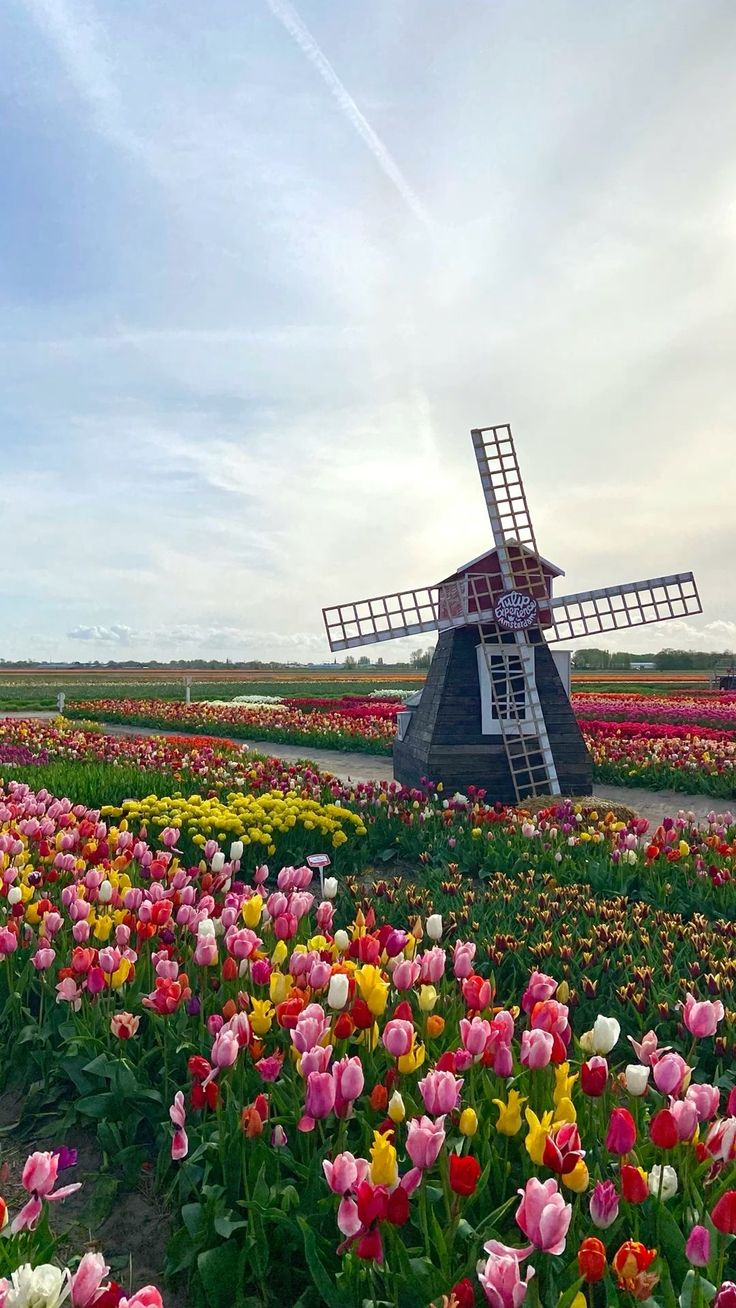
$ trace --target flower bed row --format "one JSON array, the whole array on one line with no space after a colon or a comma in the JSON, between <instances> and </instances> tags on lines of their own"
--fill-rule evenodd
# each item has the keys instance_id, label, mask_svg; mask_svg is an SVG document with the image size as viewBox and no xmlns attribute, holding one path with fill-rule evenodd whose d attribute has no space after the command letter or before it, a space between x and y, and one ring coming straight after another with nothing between
<instances>
[{"instance_id":1,"label":"flower bed row","mask_svg":"<svg viewBox=\"0 0 736 1308\"><path fill-rule=\"evenodd\" d=\"M736 730L736 694L725 692L708 696L673 695L661 696L616 694L599 694L576 692L571 699L578 720L641 722L659 725L665 723L680 724L692 727L706 726L732 731Z\"/></svg>"},{"instance_id":2,"label":"flower bed row","mask_svg":"<svg viewBox=\"0 0 736 1308\"><path fill-rule=\"evenodd\" d=\"M349 871L372 863L389 869L394 860L414 866L445 868L456 864L465 878L534 868L563 882L589 882L597 892L621 892L663 897L682 913L704 912L729 918L735 915L736 830L733 815L712 813L703 828L685 815L667 821L653 834L642 819L618 820L613 813L557 803L535 815L486 802L483 791L445 797L440 787L414 791L390 782L347 784L308 765L292 766L214 741L160 737L114 737L62 722L0 720L0 772L3 776L2 751L22 749L39 762L6 765L5 774L66 793L95 806L132 800L126 807L129 821L144 831L179 825L192 858L206 839L243 838L243 865L252 869L263 856L302 862L321 840L328 841L338 870Z\"/></svg>"},{"instance_id":3,"label":"flower bed row","mask_svg":"<svg viewBox=\"0 0 736 1308\"><path fill-rule=\"evenodd\" d=\"M234 706L204 701L191 704L158 700L115 700L78 701L67 712L72 717L92 716L107 722L134 723L156 727L192 730L218 736L250 738L264 741L303 744L308 747L390 754L395 731L395 705L388 705L385 715L377 715L368 705L364 712L326 710L313 713L279 704Z\"/></svg>"},{"instance_id":4,"label":"flower bed row","mask_svg":"<svg viewBox=\"0 0 736 1308\"><path fill-rule=\"evenodd\" d=\"M395 881L316 879L309 866L245 872L243 841L208 839L193 860L175 827L151 837L125 823L10 782L0 797L0 1032L16 1056L4 1070L22 1087L43 1077L48 1102L61 1102L65 1119L95 1123L107 1154L129 1162L136 1152L154 1159L158 1181L181 1211L181 1227L170 1248L169 1271L189 1279L191 1303L297 1304L349 1308L370 1304L570 1308L650 1299L658 1305L730 1303L736 1212L736 1093L732 1093L736 1018L732 999L736 968L733 924L686 921L666 907L612 899L596 902L585 887L558 888L549 874L525 873L473 888L451 867L429 887ZM29 1203L44 1198L43 1186L30 1186Z\"/></svg>"}]
</instances>

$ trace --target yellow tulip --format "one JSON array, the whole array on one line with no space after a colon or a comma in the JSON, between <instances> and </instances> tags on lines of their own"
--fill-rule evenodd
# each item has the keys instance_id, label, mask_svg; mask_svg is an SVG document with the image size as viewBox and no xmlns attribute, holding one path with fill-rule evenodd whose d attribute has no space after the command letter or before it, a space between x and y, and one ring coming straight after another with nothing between
<instances>
[{"instance_id":1,"label":"yellow tulip","mask_svg":"<svg viewBox=\"0 0 736 1308\"><path fill-rule=\"evenodd\" d=\"M589 1173L586 1165L583 1159L580 1159L572 1171L562 1175L562 1181L564 1185L576 1193L582 1193L588 1188L589 1180Z\"/></svg>"},{"instance_id":2,"label":"yellow tulip","mask_svg":"<svg viewBox=\"0 0 736 1308\"><path fill-rule=\"evenodd\" d=\"M242 907L242 916L246 926L252 929L256 927L260 922L263 906L263 900L261 896L256 894L245 901Z\"/></svg>"},{"instance_id":3,"label":"yellow tulip","mask_svg":"<svg viewBox=\"0 0 736 1308\"><path fill-rule=\"evenodd\" d=\"M426 1055L426 1050L424 1044L415 1041L413 1048L407 1054L400 1057L397 1061L398 1072L403 1075L407 1075L416 1071L424 1063Z\"/></svg>"},{"instance_id":4,"label":"yellow tulip","mask_svg":"<svg viewBox=\"0 0 736 1308\"><path fill-rule=\"evenodd\" d=\"M529 1155L534 1163L541 1165L543 1161L546 1142L553 1125L553 1114L551 1110L543 1113L541 1121L532 1110L526 1109L525 1114L529 1129L525 1142L525 1146Z\"/></svg>"},{"instance_id":5,"label":"yellow tulip","mask_svg":"<svg viewBox=\"0 0 736 1308\"><path fill-rule=\"evenodd\" d=\"M365 965L356 971L355 978L361 994L373 1016L377 1017L383 1014L387 1003L389 988L387 983L383 978L379 969L372 965Z\"/></svg>"},{"instance_id":6,"label":"yellow tulip","mask_svg":"<svg viewBox=\"0 0 736 1308\"><path fill-rule=\"evenodd\" d=\"M570 1098L562 1098L557 1105L555 1111L555 1126L564 1123L575 1123L577 1119L575 1106Z\"/></svg>"},{"instance_id":7,"label":"yellow tulip","mask_svg":"<svg viewBox=\"0 0 736 1308\"><path fill-rule=\"evenodd\" d=\"M562 1099L570 1099L572 1088L578 1078L578 1074L570 1075L570 1068L568 1062L564 1062L555 1068L555 1087L553 1097L553 1101L556 1107Z\"/></svg>"},{"instance_id":8,"label":"yellow tulip","mask_svg":"<svg viewBox=\"0 0 736 1308\"><path fill-rule=\"evenodd\" d=\"M109 977L109 984L112 989L119 989L126 982L132 969L132 965L127 959L123 958L119 966Z\"/></svg>"},{"instance_id":9,"label":"yellow tulip","mask_svg":"<svg viewBox=\"0 0 736 1308\"><path fill-rule=\"evenodd\" d=\"M392 1122L399 1124L406 1118L406 1110L402 1096L398 1091L394 1091L389 1102L388 1109L388 1115Z\"/></svg>"},{"instance_id":10,"label":"yellow tulip","mask_svg":"<svg viewBox=\"0 0 736 1308\"><path fill-rule=\"evenodd\" d=\"M108 914L104 914L97 917L93 932L94 938L103 942L107 940L111 933L113 924L112 917Z\"/></svg>"},{"instance_id":11,"label":"yellow tulip","mask_svg":"<svg viewBox=\"0 0 736 1308\"><path fill-rule=\"evenodd\" d=\"M475 1135L478 1129L478 1120L477 1115L474 1109L470 1107L466 1107L460 1114L459 1123L459 1129L462 1135L467 1137L471 1137Z\"/></svg>"},{"instance_id":12,"label":"yellow tulip","mask_svg":"<svg viewBox=\"0 0 736 1308\"><path fill-rule=\"evenodd\" d=\"M249 1014L251 1026L256 1035L260 1037L270 1030L274 1014L274 1009L272 1004L269 1000L259 999L253 999L250 1014Z\"/></svg>"},{"instance_id":13,"label":"yellow tulip","mask_svg":"<svg viewBox=\"0 0 736 1308\"><path fill-rule=\"evenodd\" d=\"M505 1135L512 1136L518 1133L522 1125L520 1112L521 1104L526 1102L526 1098L519 1095L518 1091L514 1089L509 1091L507 1102L499 1099L492 1100L499 1109L499 1116L496 1126L497 1132Z\"/></svg>"},{"instance_id":14,"label":"yellow tulip","mask_svg":"<svg viewBox=\"0 0 736 1308\"><path fill-rule=\"evenodd\" d=\"M269 982L269 991L270 999L273 1004L277 1005L284 1001L292 987L292 978L287 974L282 974L279 970L274 970L271 974Z\"/></svg>"},{"instance_id":15,"label":"yellow tulip","mask_svg":"<svg viewBox=\"0 0 736 1308\"><path fill-rule=\"evenodd\" d=\"M371 1165L371 1183L375 1186L382 1185L390 1188L395 1186L398 1182L398 1167L396 1150L390 1142L388 1134L384 1135L375 1130L373 1144L370 1151Z\"/></svg>"},{"instance_id":16,"label":"yellow tulip","mask_svg":"<svg viewBox=\"0 0 736 1308\"><path fill-rule=\"evenodd\" d=\"M285 942L279 939L271 955L271 961L275 967L279 967L286 959L288 955L288 949Z\"/></svg>"},{"instance_id":17,"label":"yellow tulip","mask_svg":"<svg viewBox=\"0 0 736 1308\"><path fill-rule=\"evenodd\" d=\"M427 1013L431 1012L437 1003L438 995L436 988L432 985L425 984L421 986L419 993L419 1007L422 1012Z\"/></svg>"}]
</instances>

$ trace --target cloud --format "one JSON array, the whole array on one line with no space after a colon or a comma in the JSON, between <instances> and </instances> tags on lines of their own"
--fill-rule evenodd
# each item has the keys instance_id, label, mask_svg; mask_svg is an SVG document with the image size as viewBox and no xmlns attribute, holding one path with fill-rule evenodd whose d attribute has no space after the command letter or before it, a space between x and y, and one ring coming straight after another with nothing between
<instances>
[{"instance_id":1,"label":"cloud","mask_svg":"<svg viewBox=\"0 0 736 1308\"><path fill-rule=\"evenodd\" d=\"M386 176L391 182L411 212L423 225L431 226L431 219L424 205L408 182L386 146L360 110L293 6L286 0L265 0L269 7L325 82L345 118L364 142Z\"/></svg>"},{"instance_id":2,"label":"cloud","mask_svg":"<svg viewBox=\"0 0 736 1308\"><path fill-rule=\"evenodd\" d=\"M126 644L136 637L136 633L129 627L117 624L110 627L96 625L88 626L78 625L66 634L69 639L78 641L100 643L111 643Z\"/></svg>"}]
</instances>

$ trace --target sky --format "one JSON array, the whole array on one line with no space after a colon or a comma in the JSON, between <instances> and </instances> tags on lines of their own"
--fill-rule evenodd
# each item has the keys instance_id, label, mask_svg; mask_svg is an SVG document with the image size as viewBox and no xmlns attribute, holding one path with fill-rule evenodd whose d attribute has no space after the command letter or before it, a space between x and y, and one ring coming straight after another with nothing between
<instances>
[{"instance_id":1,"label":"sky","mask_svg":"<svg viewBox=\"0 0 736 1308\"><path fill-rule=\"evenodd\" d=\"M734 378L736 337L736 8L731 0L618 0L614 6L562 0L217 0L6 0L0 8L0 492L5 532L0 587L0 658L328 658L321 607L435 582L491 545L469 429L511 422L541 553L566 570L558 594L693 569L702 594L703 616L606 638L609 649L736 648ZM366 649L387 659L427 643L427 638Z\"/></svg>"}]
</instances>

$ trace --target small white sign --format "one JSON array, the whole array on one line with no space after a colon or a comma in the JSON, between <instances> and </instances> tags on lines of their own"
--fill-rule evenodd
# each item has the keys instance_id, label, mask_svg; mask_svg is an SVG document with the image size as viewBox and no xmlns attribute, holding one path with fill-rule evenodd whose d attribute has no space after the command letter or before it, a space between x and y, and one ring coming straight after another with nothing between
<instances>
[{"instance_id":1,"label":"small white sign","mask_svg":"<svg viewBox=\"0 0 736 1308\"><path fill-rule=\"evenodd\" d=\"M518 591L506 591L498 600L495 607L494 615L499 626L505 630L512 631L524 630L530 628L538 622L538 607L536 601L530 596Z\"/></svg>"},{"instance_id":2,"label":"small white sign","mask_svg":"<svg viewBox=\"0 0 736 1308\"><path fill-rule=\"evenodd\" d=\"M313 868L323 868L330 865L331 861L327 854L314 854L307 857L306 861L309 866Z\"/></svg>"}]
</instances>

